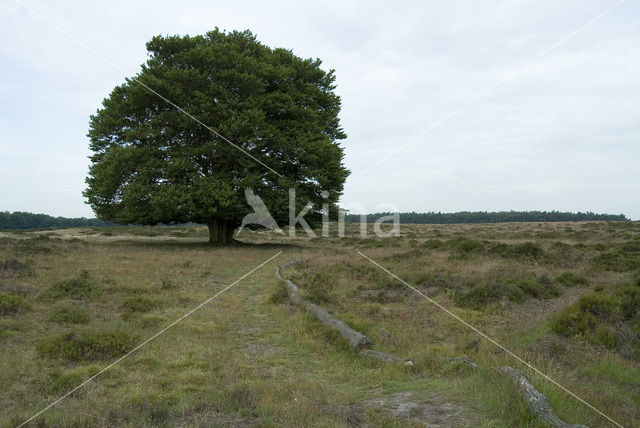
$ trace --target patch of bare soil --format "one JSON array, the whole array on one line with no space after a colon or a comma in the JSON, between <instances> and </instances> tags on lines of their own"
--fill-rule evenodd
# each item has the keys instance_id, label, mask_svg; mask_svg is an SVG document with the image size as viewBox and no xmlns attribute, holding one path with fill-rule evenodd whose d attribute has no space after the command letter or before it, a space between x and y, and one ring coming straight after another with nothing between
<instances>
[{"instance_id":1,"label":"patch of bare soil","mask_svg":"<svg viewBox=\"0 0 640 428\"><path fill-rule=\"evenodd\" d=\"M430 427L449 427L472 426L475 418L470 410L457 403L449 402L436 396L422 397L411 391L405 391L371 398L360 401L354 405L352 409L363 411L368 408L377 409L390 413L393 417L424 425ZM358 423L353 426L365 426Z\"/></svg>"}]
</instances>

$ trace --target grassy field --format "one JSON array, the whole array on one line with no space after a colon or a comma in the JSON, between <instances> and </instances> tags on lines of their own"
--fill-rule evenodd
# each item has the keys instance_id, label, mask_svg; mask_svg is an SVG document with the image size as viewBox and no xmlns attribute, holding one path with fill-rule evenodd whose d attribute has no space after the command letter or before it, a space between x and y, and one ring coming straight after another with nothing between
<instances>
[{"instance_id":1,"label":"grassy field","mask_svg":"<svg viewBox=\"0 0 640 428\"><path fill-rule=\"evenodd\" d=\"M358 250L481 330L624 426L640 427L640 224L596 222L456 225L402 225L400 238L361 238L355 225L347 225L347 238L288 238L272 233L244 231L241 245L225 248L207 246L205 227L142 227L65 229L46 231L0 232L0 373L0 426L16 426L278 252L282 254L33 420L32 426L429 426L543 426L532 418L516 387L496 369L506 365L524 370L522 365L360 255ZM413 361L413 365L383 363L354 354L342 338L284 299L283 285L274 278L275 265L301 260L282 272L298 285L303 295L370 337L374 348ZM611 427L607 420L540 376L527 372L535 386L548 396L558 415L568 422ZM463 362L461 355L475 361L477 369Z\"/></svg>"}]
</instances>

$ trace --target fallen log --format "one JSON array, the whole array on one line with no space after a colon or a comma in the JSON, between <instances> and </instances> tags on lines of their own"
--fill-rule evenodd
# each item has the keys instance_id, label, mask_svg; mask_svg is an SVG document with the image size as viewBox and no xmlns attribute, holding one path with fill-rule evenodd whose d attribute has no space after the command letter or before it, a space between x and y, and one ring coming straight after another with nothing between
<instances>
[{"instance_id":1,"label":"fallen log","mask_svg":"<svg viewBox=\"0 0 640 428\"><path fill-rule=\"evenodd\" d=\"M353 329L346 323L335 318L321 307L306 300L301 297L296 286L292 281L283 279L280 273L281 266L276 268L276 277L285 282L288 289L289 297L291 301L303 307L310 312L322 323L337 330L349 343L350 347L356 352L364 348L370 344L370 340L363 334ZM295 263L295 261L282 266L282 268Z\"/></svg>"},{"instance_id":2,"label":"fallen log","mask_svg":"<svg viewBox=\"0 0 640 428\"><path fill-rule=\"evenodd\" d=\"M541 393L533 386L524 372L505 366L500 369L501 372L507 374L511 380L519 386L523 397L527 403L528 408L534 415L537 418L551 427L558 428L588 428L583 425L571 425L561 420L555 413L548 400L545 395Z\"/></svg>"}]
</instances>

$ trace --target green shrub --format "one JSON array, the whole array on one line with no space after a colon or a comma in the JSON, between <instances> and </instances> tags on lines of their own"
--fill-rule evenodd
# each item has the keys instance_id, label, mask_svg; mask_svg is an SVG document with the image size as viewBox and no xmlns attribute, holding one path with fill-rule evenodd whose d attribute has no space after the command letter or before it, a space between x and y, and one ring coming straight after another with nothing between
<instances>
[{"instance_id":1,"label":"green shrub","mask_svg":"<svg viewBox=\"0 0 640 428\"><path fill-rule=\"evenodd\" d=\"M49 254L53 252L53 248L50 244L51 238L46 235L38 235L40 236L24 239L17 241L13 248L13 252L17 254L24 255Z\"/></svg>"},{"instance_id":2,"label":"green shrub","mask_svg":"<svg viewBox=\"0 0 640 428\"><path fill-rule=\"evenodd\" d=\"M24 311L29 309L29 305L26 303L22 297L8 294L0 293L0 316L4 316Z\"/></svg>"},{"instance_id":3,"label":"green shrub","mask_svg":"<svg viewBox=\"0 0 640 428\"><path fill-rule=\"evenodd\" d=\"M588 285L589 281L586 277L570 272L564 272L556 278L556 281L564 286L571 287L579 285Z\"/></svg>"},{"instance_id":4,"label":"green shrub","mask_svg":"<svg viewBox=\"0 0 640 428\"><path fill-rule=\"evenodd\" d=\"M640 289L633 287L627 287L621 291L620 302L620 306L622 314L625 319L631 319L640 314Z\"/></svg>"},{"instance_id":5,"label":"green shrub","mask_svg":"<svg viewBox=\"0 0 640 428\"><path fill-rule=\"evenodd\" d=\"M88 271L84 270L75 278L71 278L57 283L52 286L45 292L45 296L55 299L69 297L67 298L80 299L87 298L94 294L95 288L91 280Z\"/></svg>"},{"instance_id":6,"label":"green shrub","mask_svg":"<svg viewBox=\"0 0 640 428\"><path fill-rule=\"evenodd\" d=\"M269 301L270 303L275 304L281 304L285 303L288 299L288 292L287 288L284 284L280 284L274 293L270 296Z\"/></svg>"},{"instance_id":7,"label":"green shrub","mask_svg":"<svg viewBox=\"0 0 640 428\"><path fill-rule=\"evenodd\" d=\"M633 285L638 286L640 286L640 272L638 272L634 275L633 280Z\"/></svg>"},{"instance_id":8,"label":"green shrub","mask_svg":"<svg viewBox=\"0 0 640 428\"><path fill-rule=\"evenodd\" d=\"M465 307L480 308L488 303L501 300L505 298L517 303L521 303L527 298L522 289L512 284L493 282L488 284L477 285L466 291L459 291L454 294L454 301L458 306Z\"/></svg>"},{"instance_id":9,"label":"green shrub","mask_svg":"<svg viewBox=\"0 0 640 428\"><path fill-rule=\"evenodd\" d=\"M597 293L584 296L579 299L577 303L578 308L581 312L593 314L595 316L600 319L609 319L615 314L617 307L617 303L610 295L598 294Z\"/></svg>"},{"instance_id":10,"label":"green shrub","mask_svg":"<svg viewBox=\"0 0 640 428\"><path fill-rule=\"evenodd\" d=\"M640 258L636 255L632 253L625 253L621 251L613 251L609 252L603 253L593 258L593 264L605 270L619 272L623 272L639 268L640 266Z\"/></svg>"},{"instance_id":11,"label":"green shrub","mask_svg":"<svg viewBox=\"0 0 640 428\"><path fill-rule=\"evenodd\" d=\"M442 249L447 246L446 245L443 241L435 239L431 239L422 243L421 246L424 248L438 250L438 249Z\"/></svg>"},{"instance_id":12,"label":"green shrub","mask_svg":"<svg viewBox=\"0 0 640 428\"><path fill-rule=\"evenodd\" d=\"M462 255L477 252L485 248L485 243L481 241L465 238L457 238L449 241L449 247L454 251Z\"/></svg>"},{"instance_id":13,"label":"green shrub","mask_svg":"<svg viewBox=\"0 0 640 428\"><path fill-rule=\"evenodd\" d=\"M631 242L627 242L621 245L620 247L621 251L625 252L626 253L640 253L640 242L633 241Z\"/></svg>"},{"instance_id":14,"label":"green shrub","mask_svg":"<svg viewBox=\"0 0 640 428\"><path fill-rule=\"evenodd\" d=\"M49 319L54 322L66 324L75 324L84 323L88 322L89 318L84 310L75 306L71 304L65 304L54 309Z\"/></svg>"},{"instance_id":15,"label":"green shrub","mask_svg":"<svg viewBox=\"0 0 640 428\"><path fill-rule=\"evenodd\" d=\"M515 245L511 248L510 255L514 257L530 258L537 259L543 257L545 253L543 249L537 244L533 242L527 242Z\"/></svg>"},{"instance_id":16,"label":"green shrub","mask_svg":"<svg viewBox=\"0 0 640 428\"><path fill-rule=\"evenodd\" d=\"M628 286L623 288L614 289L610 287L608 291L596 292L582 297L574 304L566 308L551 321L551 328L555 333L566 336L579 336L591 343L616 350L626 357L640 356L640 290L634 287Z\"/></svg>"},{"instance_id":17,"label":"green shrub","mask_svg":"<svg viewBox=\"0 0 640 428\"><path fill-rule=\"evenodd\" d=\"M37 350L41 355L53 358L59 358L68 361L76 362L84 360L98 360L116 357L123 355L133 347L135 343L134 337L120 330L108 331L97 331L89 330L81 332L69 332L50 337L40 342L37 346Z\"/></svg>"},{"instance_id":18,"label":"green shrub","mask_svg":"<svg viewBox=\"0 0 640 428\"><path fill-rule=\"evenodd\" d=\"M527 297L532 297L542 299L548 299L561 295L560 291L553 281L546 277L535 278L530 275L524 275L519 277L512 277L508 276L501 278L493 278L482 281L472 286L468 289L464 288L455 292L454 297L455 303L459 306L465 307L480 308L489 303L501 300L505 298L515 303L521 303L525 301Z\"/></svg>"},{"instance_id":19,"label":"green shrub","mask_svg":"<svg viewBox=\"0 0 640 428\"><path fill-rule=\"evenodd\" d=\"M8 278L24 276L33 274L32 270L27 264L16 259L6 259L0 262L0 278Z\"/></svg>"},{"instance_id":20,"label":"green shrub","mask_svg":"<svg viewBox=\"0 0 640 428\"><path fill-rule=\"evenodd\" d=\"M319 286L310 286L306 291L306 298L310 301L314 303L319 305L328 304L334 303L336 300L335 296L329 293L325 287Z\"/></svg>"},{"instance_id":21,"label":"green shrub","mask_svg":"<svg viewBox=\"0 0 640 428\"><path fill-rule=\"evenodd\" d=\"M565 336L571 336L582 335L586 332L594 329L598 322L597 318L593 314L586 312L582 312L578 306L574 305L564 310L554 318L551 324L552 330L556 333Z\"/></svg>"},{"instance_id":22,"label":"green shrub","mask_svg":"<svg viewBox=\"0 0 640 428\"><path fill-rule=\"evenodd\" d=\"M545 276L536 279L528 278L522 280L515 284L528 296L543 299L547 299L560 296L561 292L552 280Z\"/></svg>"},{"instance_id":23,"label":"green shrub","mask_svg":"<svg viewBox=\"0 0 640 428\"><path fill-rule=\"evenodd\" d=\"M158 302L147 298L141 297L134 297L123 300L125 301L120 305L120 309L130 313L139 312L147 312L159 306Z\"/></svg>"}]
</instances>

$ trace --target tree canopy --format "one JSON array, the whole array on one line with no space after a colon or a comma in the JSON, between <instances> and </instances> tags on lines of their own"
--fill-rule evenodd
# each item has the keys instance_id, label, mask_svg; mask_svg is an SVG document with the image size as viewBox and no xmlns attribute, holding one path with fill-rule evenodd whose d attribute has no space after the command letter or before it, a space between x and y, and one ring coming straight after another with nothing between
<instances>
[{"instance_id":1,"label":"tree canopy","mask_svg":"<svg viewBox=\"0 0 640 428\"><path fill-rule=\"evenodd\" d=\"M209 225L211 242L228 243L244 215L252 211L244 199L244 190L249 188L264 201L274 219L279 222L288 219L288 188L295 188L298 207L310 202L317 208L324 202L334 206L342 192L348 171L343 164L343 150L338 141L347 138L339 123L340 99L334 92L334 71L323 71L319 59L302 59L285 49L273 49L261 44L251 32L224 32L217 29L204 35L193 36L157 36L147 43L148 59L139 73L114 89L90 121L89 136L92 153L85 195L98 218L122 224L165 224L195 222Z\"/></svg>"}]
</instances>

